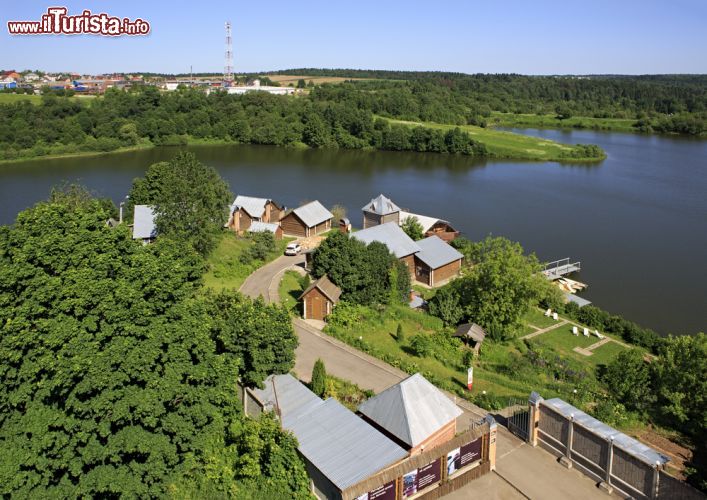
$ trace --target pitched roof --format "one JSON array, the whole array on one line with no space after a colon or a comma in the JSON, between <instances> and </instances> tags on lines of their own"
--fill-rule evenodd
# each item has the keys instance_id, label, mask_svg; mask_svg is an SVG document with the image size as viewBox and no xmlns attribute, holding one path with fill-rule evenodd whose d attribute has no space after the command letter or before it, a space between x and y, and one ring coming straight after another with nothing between
<instances>
[{"instance_id":1,"label":"pitched roof","mask_svg":"<svg viewBox=\"0 0 707 500\"><path fill-rule=\"evenodd\" d=\"M331 282L326 275L324 275L313 283L300 295L300 299L310 292L312 289L317 288L327 297L334 303L338 302L342 292L340 288Z\"/></svg>"},{"instance_id":2,"label":"pitched roof","mask_svg":"<svg viewBox=\"0 0 707 500\"><path fill-rule=\"evenodd\" d=\"M231 206L231 213L240 208L241 208L252 217L258 218L262 217L265 211L265 206L270 200L264 198L260 198L238 195Z\"/></svg>"},{"instance_id":3,"label":"pitched roof","mask_svg":"<svg viewBox=\"0 0 707 500\"><path fill-rule=\"evenodd\" d=\"M388 248L398 259L420 251L420 247L394 222L387 223L375 226L353 233L352 236L366 244L376 241L385 244Z\"/></svg>"},{"instance_id":4,"label":"pitched roof","mask_svg":"<svg viewBox=\"0 0 707 500\"><path fill-rule=\"evenodd\" d=\"M320 202L316 200L297 208L293 211L297 216L301 220L309 227L313 227L326 221L333 218L333 214L323 206Z\"/></svg>"},{"instance_id":5,"label":"pitched roof","mask_svg":"<svg viewBox=\"0 0 707 500\"><path fill-rule=\"evenodd\" d=\"M417 373L400 382L361 404L357 410L409 446L414 447L420 444L445 425L459 416L463 413L450 399L421 375Z\"/></svg>"},{"instance_id":6,"label":"pitched roof","mask_svg":"<svg viewBox=\"0 0 707 500\"><path fill-rule=\"evenodd\" d=\"M341 490L345 489L405 458L408 452L331 397L317 405L304 405L283 418L283 427L295 435L299 443L298 450L305 457L333 483Z\"/></svg>"},{"instance_id":7,"label":"pitched roof","mask_svg":"<svg viewBox=\"0 0 707 500\"><path fill-rule=\"evenodd\" d=\"M455 337L466 338L474 340L476 342L481 342L485 339L486 333L484 329L480 326L474 323L466 323L459 326L453 335Z\"/></svg>"},{"instance_id":8,"label":"pitched roof","mask_svg":"<svg viewBox=\"0 0 707 500\"><path fill-rule=\"evenodd\" d=\"M460 259L464 256L450 245L445 242L437 236L434 235L416 242L420 249L420 252L416 254L416 257L433 269L435 269Z\"/></svg>"},{"instance_id":9,"label":"pitched roof","mask_svg":"<svg viewBox=\"0 0 707 500\"><path fill-rule=\"evenodd\" d=\"M270 375L265 382L265 390L256 389L255 394L269 407L278 408L283 428L292 432L296 436L300 453L340 489L345 489L406 457L407 452L362 419L333 399L323 401L293 377L287 373L286 375Z\"/></svg>"},{"instance_id":10,"label":"pitched roof","mask_svg":"<svg viewBox=\"0 0 707 500\"><path fill-rule=\"evenodd\" d=\"M133 239L147 239L156 237L157 233L154 221L155 214L152 206L144 205L134 205L133 230Z\"/></svg>"},{"instance_id":11,"label":"pitched roof","mask_svg":"<svg viewBox=\"0 0 707 500\"><path fill-rule=\"evenodd\" d=\"M395 204L388 198L381 193L378 197L373 199L365 206L361 209L364 211L375 213L379 215L386 215L400 211L400 208Z\"/></svg>"},{"instance_id":12,"label":"pitched roof","mask_svg":"<svg viewBox=\"0 0 707 500\"><path fill-rule=\"evenodd\" d=\"M447 221L440 219L412 213L404 211L400 211L400 222L401 225L406 218L411 217L417 220L421 225L423 229L423 233L429 231L435 224L440 223L448 224L451 228L451 224Z\"/></svg>"},{"instance_id":13,"label":"pitched roof","mask_svg":"<svg viewBox=\"0 0 707 500\"><path fill-rule=\"evenodd\" d=\"M258 221L253 221L247 230L250 232L267 232L276 233L279 227L279 225L275 223L269 223Z\"/></svg>"}]
</instances>

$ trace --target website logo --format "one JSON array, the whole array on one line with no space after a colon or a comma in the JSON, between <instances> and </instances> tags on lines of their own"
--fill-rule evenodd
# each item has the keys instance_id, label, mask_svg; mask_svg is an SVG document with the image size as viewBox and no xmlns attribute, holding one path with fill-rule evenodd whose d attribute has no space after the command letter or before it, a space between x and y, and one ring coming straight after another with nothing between
<instances>
[{"instance_id":1,"label":"website logo","mask_svg":"<svg viewBox=\"0 0 707 500\"><path fill-rule=\"evenodd\" d=\"M139 18L134 20L112 16L105 13L93 13L89 10L83 10L82 14L68 15L67 7L49 7L39 21L7 21L9 35L72 35L87 34L105 36L143 36L149 34L151 29L149 22Z\"/></svg>"}]
</instances>

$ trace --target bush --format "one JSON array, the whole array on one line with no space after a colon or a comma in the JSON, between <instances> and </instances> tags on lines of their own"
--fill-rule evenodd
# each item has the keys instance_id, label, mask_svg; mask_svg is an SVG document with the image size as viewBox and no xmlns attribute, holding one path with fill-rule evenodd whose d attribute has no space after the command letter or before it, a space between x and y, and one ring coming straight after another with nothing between
<instances>
[{"instance_id":1,"label":"bush","mask_svg":"<svg viewBox=\"0 0 707 500\"><path fill-rule=\"evenodd\" d=\"M310 274L304 274L298 278L298 283L300 287L300 289L304 291L305 290L311 285L311 279L309 275Z\"/></svg>"},{"instance_id":2,"label":"bush","mask_svg":"<svg viewBox=\"0 0 707 500\"><path fill-rule=\"evenodd\" d=\"M429 336L426 334L417 334L411 338L410 342L410 346L415 356L422 358L427 357L431 354L432 350L432 343Z\"/></svg>"},{"instance_id":3,"label":"bush","mask_svg":"<svg viewBox=\"0 0 707 500\"><path fill-rule=\"evenodd\" d=\"M314 365L312 373L310 386L312 391L320 397L324 397L326 390L326 383L327 377L325 367L323 362L321 359L317 359Z\"/></svg>"},{"instance_id":4,"label":"bush","mask_svg":"<svg viewBox=\"0 0 707 500\"><path fill-rule=\"evenodd\" d=\"M365 310L364 307L349 303L345 301L341 301L336 306L333 311L328 317L328 321L329 325L345 328L349 328L359 322Z\"/></svg>"},{"instance_id":5,"label":"bush","mask_svg":"<svg viewBox=\"0 0 707 500\"><path fill-rule=\"evenodd\" d=\"M404 341L404 334L403 330L402 325L403 324L399 323L397 325L396 335L396 339L397 343L402 344Z\"/></svg>"}]
</instances>

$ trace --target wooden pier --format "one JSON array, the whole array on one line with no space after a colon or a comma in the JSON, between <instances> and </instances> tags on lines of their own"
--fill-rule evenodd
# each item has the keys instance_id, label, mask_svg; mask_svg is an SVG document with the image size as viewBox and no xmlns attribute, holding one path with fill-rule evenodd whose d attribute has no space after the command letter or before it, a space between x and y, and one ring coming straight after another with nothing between
<instances>
[{"instance_id":1,"label":"wooden pier","mask_svg":"<svg viewBox=\"0 0 707 500\"><path fill-rule=\"evenodd\" d=\"M547 263L544 268L543 273L548 280L554 281L562 277L581 270L581 262L578 261L573 263L571 262L569 257L566 258Z\"/></svg>"}]
</instances>

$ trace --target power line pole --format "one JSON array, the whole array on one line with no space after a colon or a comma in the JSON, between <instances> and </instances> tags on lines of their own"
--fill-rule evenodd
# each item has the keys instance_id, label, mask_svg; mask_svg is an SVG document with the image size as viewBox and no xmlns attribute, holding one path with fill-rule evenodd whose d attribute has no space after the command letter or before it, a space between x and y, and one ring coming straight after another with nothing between
<instances>
[{"instance_id":1,"label":"power line pole","mask_svg":"<svg viewBox=\"0 0 707 500\"><path fill-rule=\"evenodd\" d=\"M232 45L231 22L227 21L225 24L226 34L226 40L225 63L224 69L223 82L224 86L228 86L232 83L233 79L233 58Z\"/></svg>"}]
</instances>

